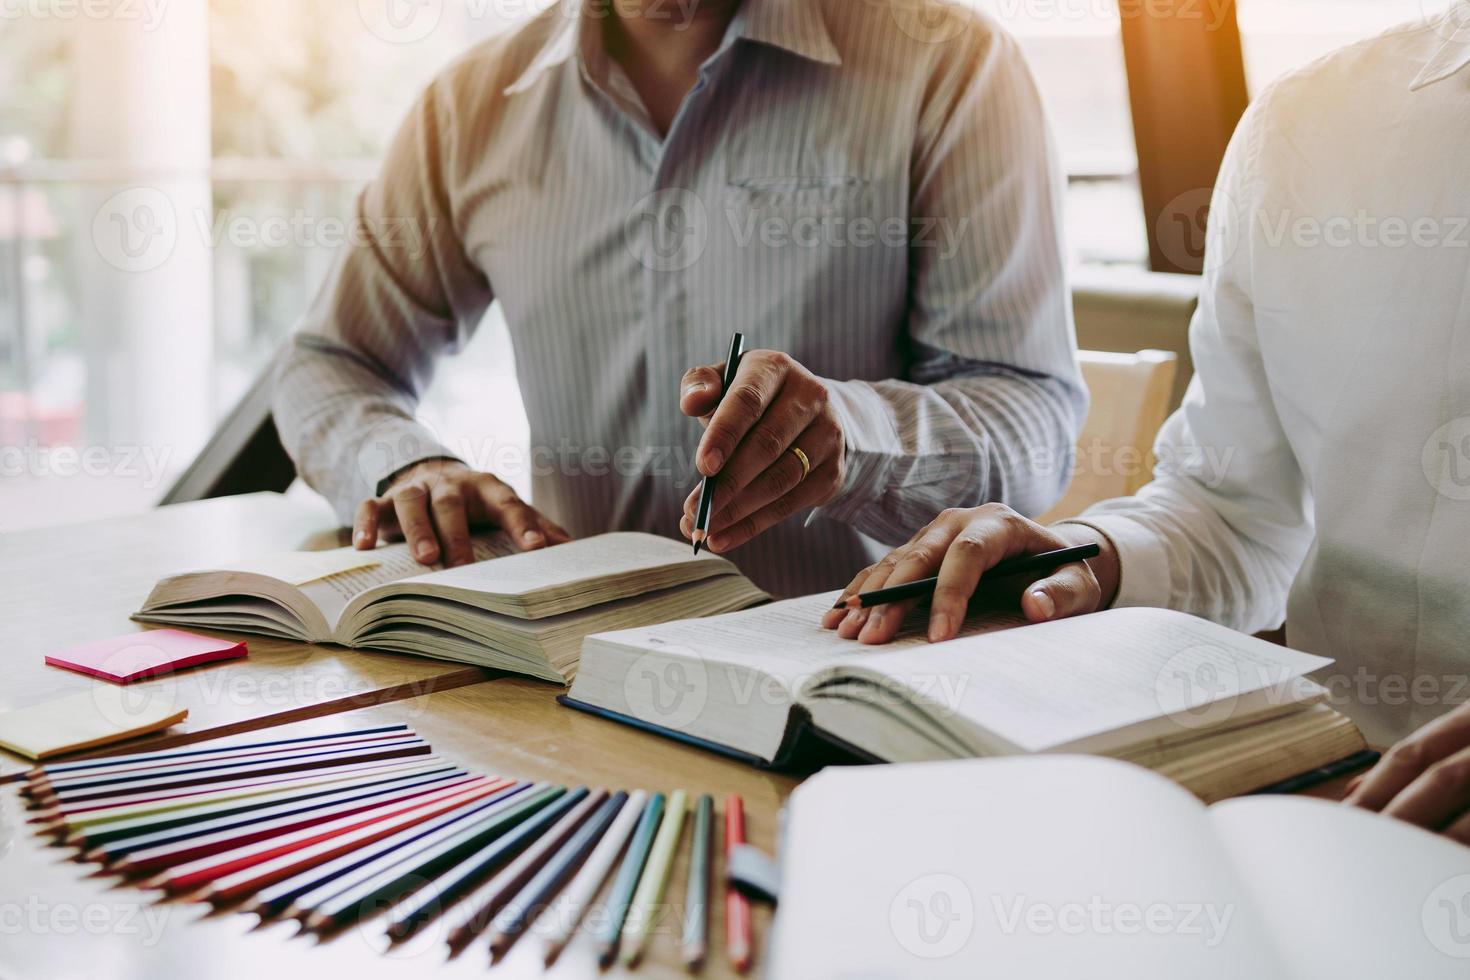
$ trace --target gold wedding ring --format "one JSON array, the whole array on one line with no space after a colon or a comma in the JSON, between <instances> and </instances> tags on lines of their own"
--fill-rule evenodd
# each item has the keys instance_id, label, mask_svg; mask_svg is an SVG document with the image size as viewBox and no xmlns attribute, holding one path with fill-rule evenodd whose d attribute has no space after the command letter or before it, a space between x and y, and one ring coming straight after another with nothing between
<instances>
[{"instance_id":1,"label":"gold wedding ring","mask_svg":"<svg viewBox=\"0 0 1470 980\"><path fill-rule=\"evenodd\" d=\"M811 471L811 466L809 458L800 448L793 446L791 450L801 463L803 470L801 480L805 480L809 475Z\"/></svg>"}]
</instances>

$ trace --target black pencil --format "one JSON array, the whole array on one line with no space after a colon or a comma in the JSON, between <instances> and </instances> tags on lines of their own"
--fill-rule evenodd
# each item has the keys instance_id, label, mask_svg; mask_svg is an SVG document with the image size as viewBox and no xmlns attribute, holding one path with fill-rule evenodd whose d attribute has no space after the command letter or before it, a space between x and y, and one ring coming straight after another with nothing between
<instances>
[{"instance_id":1,"label":"black pencil","mask_svg":"<svg viewBox=\"0 0 1470 980\"><path fill-rule=\"evenodd\" d=\"M693 554L698 555L707 537L707 530L711 507L717 481L717 475L705 477L702 482L695 521L691 536L693 543ZM744 349L744 338L742 333L737 332L733 335L725 367L720 395L721 402L734 381Z\"/></svg>"},{"instance_id":2,"label":"black pencil","mask_svg":"<svg viewBox=\"0 0 1470 980\"><path fill-rule=\"evenodd\" d=\"M989 579L1027 573L1048 573L1062 566L1098 556L1101 549L1096 543L1033 555L1017 557L999 563L983 574ZM912 599L932 597L939 580L933 577L843 598L834 605L834 609L857 609Z\"/></svg>"}]
</instances>

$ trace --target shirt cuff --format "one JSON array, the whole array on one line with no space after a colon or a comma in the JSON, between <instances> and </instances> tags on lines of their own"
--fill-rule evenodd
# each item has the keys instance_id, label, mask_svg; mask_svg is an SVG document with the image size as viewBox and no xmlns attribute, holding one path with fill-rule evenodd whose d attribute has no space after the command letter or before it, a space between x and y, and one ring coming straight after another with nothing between
<instances>
[{"instance_id":1,"label":"shirt cuff","mask_svg":"<svg viewBox=\"0 0 1470 980\"><path fill-rule=\"evenodd\" d=\"M864 382L854 381L839 382L823 379L829 393L829 402L844 434L846 470L842 487L828 503L813 511L807 522L820 517L849 524L866 508L880 499L889 485L896 458L893 448L898 441L886 402L878 392ZM889 434L892 438L885 442L884 436Z\"/></svg>"},{"instance_id":2,"label":"shirt cuff","mask_svg":"<svg viewBox=\"0 0 1470 980\"><path fill-rule=\"evenodd\" d=\"M1116 595L1110 608L1139 607L1168 607L1171 591L1171 578L1167 551L1157 536L1135 520L1120 515L1100 514L1085 514L1079 517L1058 522L1086 526L1103 535L1112 543L1119 560L1119 580Z\"/></svg>"},{"instance_id":3,"label":"shirt cuff","mask_svg":"<svg viewBox=\"0 0 1470 980\"><path fill-rule=\"evenodd\" d=\"M443 446L425 426L410 418L387 417L377 421L357 439L356 470L360 482L354 491L353 507L363 499L381 495L388 480L401 470L421 461L438 458L459 459Z\"/></svg>"}]
</instances>

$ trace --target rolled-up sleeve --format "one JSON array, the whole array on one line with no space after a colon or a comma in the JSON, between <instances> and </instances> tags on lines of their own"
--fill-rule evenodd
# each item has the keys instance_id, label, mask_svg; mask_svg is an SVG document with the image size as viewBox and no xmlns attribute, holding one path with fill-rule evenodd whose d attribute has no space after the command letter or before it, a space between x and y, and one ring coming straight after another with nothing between
<instances>
[{"instance_id":1,"label":"rolled-up sleeve","mask_svg":"<svg viewBox=\"0 0 1470 980\"><path fill-rule=\"evenodd\" d=\"M274 414L283 443L306 482L329 499L342 520L349 524L357 503L378 493L383 480L419 460L452 455L414 413L440 355L460 348L492 302L490 283L466 255L453 221L445 162L453 157L452 101L437 82L422 96L395 137L378 178L358 198L352 237L275 370Z\"/></svg>"},{"instance_id":2,"label":"rolled-up sleeve","mask_svg":"<svg viewBox=\"0 0 1470 980\"><path fill-rule=\"evenodd\" d=\"M1070 477L1075 441L1088 407L1078 368L1061 228L1064 186L1036 86L1014 40L979 18L965 34L944 44L919 122L911 185L911 298L905 331L913 362L903 380L830 382L831 400L846 432L848 469L843 488L818 515L842 521L885 543L900 543L943 508L1002 501L1027 514L1041 513L1061 496Z\"/></svg>"},{"instance_id":3,"label":"rolled-up sleeve","mask_svg":"<svg viewBox=\"0 0 1470 980\"><path fill-rule=\"evenodd\" d=\"M1238 129L1224 163L1212 203L1200 305L1191 327L1190 342L1197 371L1180 410L1164 425L1155 447L1158 463L1153 480L1135 496L1106 501L1076 519L1107 535L1119 552L1121 576L1115 605L1163 606L1189 612L1249 633L1278 627L1284 622L1287 595L1314 537L1307 481L1282 426L1258 339L1251 271L1263 248L1250 217L1260 209L1253 171L1261 128L1269 110L1269 93L1253 106Z\"/></svg>"}]
</instances>

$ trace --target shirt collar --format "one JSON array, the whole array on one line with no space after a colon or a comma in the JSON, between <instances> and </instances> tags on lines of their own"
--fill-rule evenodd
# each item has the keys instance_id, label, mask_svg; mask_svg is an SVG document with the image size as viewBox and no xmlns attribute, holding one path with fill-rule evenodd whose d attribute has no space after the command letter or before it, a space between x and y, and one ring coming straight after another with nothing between
<instances>
[{"instance_id":1,"label":"shirt collar","mask_svg":"<svg viewBox=\"0 0 1470 980\"><path fill-rule=\"evenodd\" d=\"M732 22L726 42L742 39L773 46L822 64L839 65L843 62L828 29L822 0L746 0Z\"/></svg>"},{"instance_id":2,"label":"shirt collar","mask_svg":"<svg viewBox=\"0 0 1470 980\"><path fill-rule=\"evenodd\" d=\"M1411 90L1416 91L1454 75L1470 64L1470 0L1459 0L1436 24L1434 29L1438 35L1446 39L1444 43L1429 60L1410 86Z\"/></svg>"},{"instance_id":3,"label":"shirt collar","mask_svg":"<svg viewBox=\"0 0 1470 980\"><path fill-rule=\"evenodd\" d=\"M745 0L729 27L722 50L741 39L774 46L823 64L840 65L841 59L827 26L821 0ZM567 62L580 52L586 60L589 44L601 45L600 25L587 15L584 0L559 0L547 15L558 19L546 41L525 70L504 92L508 96L527 90L545 73Z\"/></svg>"},{"instance_id":4,"label":"shirt collar","mask_svg":"<svg viewBox=\"0 0 1470 980\"><path fill-rule=\"evenodd\" d=\"M529 89L542 75L572 59L594 39L600 44L600 32L594 30L598 25L586 14L584 0L559 0L543 16L555 18L555 22L547 39L528 66L515 81L504 90L504 95L512 95Z\"/></svg>"}]
</instances>

